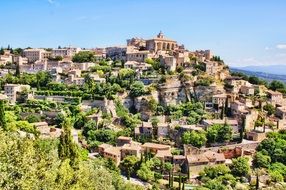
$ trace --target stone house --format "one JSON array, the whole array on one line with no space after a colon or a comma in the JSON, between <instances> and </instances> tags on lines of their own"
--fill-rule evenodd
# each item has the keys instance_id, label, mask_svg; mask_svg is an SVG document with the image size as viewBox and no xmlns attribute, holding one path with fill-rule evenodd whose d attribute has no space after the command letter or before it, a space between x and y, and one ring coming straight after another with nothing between
<instances>
[{"instance_id":1,"label":"stone house","mask_svg":"<svg viewBox=\"0 0 286 190\"><path fill-rule=\"evenodd\" d=\"M129 144L125 144L121 147L120 151L121 153L121 160L125 158L127 156L132 156L132 155L137 157L140 158L141 156L141 152L142 148L141 147L141 143L127 143Z\"/></svg>"},{"instance_id":2,"label":"stone house","mask_svg":"<svg viewBox=\"0 0 286 190\"><path fill-rule=\"evenodd\" d=\"M277 105L282 105L283 103L283 94L277 91L275 91L269 90L268 92L267 90L267 95L269 99L269 101L272 105L276 106Z\"/></svg>"},{"instance_id":3,"label":"stone house","mask_svg":"<svg viewBox=\"0 0 286 190\"><path fill-rule=\"evenodd\" d=\"M224 107L226 102L227 96L226 94L215 94L217 95L213 95L212 98L212 102L213 106L215 109L222 108Z\"/></svg>"},{"instance_id":4,"label":"stone house","mask_svg":"<svg viewBox=\"0 0 286 190\"><path fill-rule=\"evenodd\" d=\"M157 154L158 151L166 151L171 150L171 146L167 145L152 143L146 143L142 145L142 148L144 152L149 153L153 153Z\"/></svg>"},{"instance_id":5,"label":"stone house","mask_svg":"<svg viewBox=\"0 0 286 190\"><path fill-rule=\"evenodd\" d=\"M111 148L112 146L112 145L104 143L98 146L98 150L99 154L103 155L104 151L108 148Z\"/></svg>"},{"instance_id":6,"label":"stone house","mask_svg":"<svg viewBox=\"0 0 286 190\"><path fill-rule=\"evenodd\" d=\"M196 176L201 172L203 171L205 167L209 165L224 164L226 161L225 157L223 153L219 153L211 151L207 151L199 154L187 155L187 160L188 170L190 177L195 176Z\"/></svg>"},{"instance_id":7,"label":"stone house","mask_svg":"<svg viewBox=\"0 0 286 190\"><path fill-rule=\"evenodd\" d=\"M136 137L140 136L144 136L151 137L153 133L153 127L151 123L149 122L143 122L140 124L134 129L135 135Z\"/></svg>"},{"instance_id":8,"label":"stone house","mask_svg":"<svg viewBox=\"0 0 286 190\"><path fill-rule=\"evenodd\" d=\"M105 148L103 153L103 157L107 159L112 159L118 167L119 163L120 165L121 157L121 147L116 147L110 146L112 147Z\"/></svg>"},{"instance_id":9,"label":"stone house","mask_svg":"<svg viewBox=\"0 0 286 190\"><path fill-rule=\"evenodd\" d=\"M255 89L252 85L242 85L240 88L240 92L245 95L254 95Z\"/></svg>"},{"instance_id":10,"label":"stone house","mask_svg":"<svg viewBox=\"0 0 286 190\"><path fill-rule=\"evenodd\" d=\"M27 93L30 89L30 85L11 84L5 84L4 87L4 94L7 95L8 99L11 104L15 104L17 100L17 94L27 91Z\"/></svg>"},{"instance_id":11,"label":"stone house","mask_svg":"<svg viewBox=\"0 0 286 190\"><path fill-rule=\"evenodd\" d=\"M251 131L246 133L246 138L249 140L258 141L260 142L266 138L266 133L258 131L253 130Z\"/></svg>"},{"instance_id":12,"label":"stone house","mask_svg":"<svg viewBox=\"0 0 286 190\"><path fill-rule=\"evenodd\" d=\"M172 163L173 161L173 155L171 153L171 149L167 149L169 150L158 150L155 156L157 158L158 158L163 162L168 162Z\"/></svg>"},{"instance_id":13,"label":"stone house","mask_svg":"<svg viewBox=\"0 0 286 190\"><path fill-rule=\"evenodd\" d=\"M167 137L169 133L170 127L168 123L158 123L157 126L157 137L159 138L163 138Z\"/></svg>"},{"instance_id":14,"label":"stone house","mask_svg":"<svg viewBox=\"0 0 286 190\"><path fill-rule=\"evenodd\" d=\"M281 119L284 120L286 120L286 107L278 107L277 106L275 115Z\"/></svg>"},{"instance_id":15,"label":"stone house","mask_svg":"<svg viewBox=\"0 0 286 190\"><path fill-rule=\"evenodd\" d=\"M131 144L132 142L132 138L131 137L119 136L116 141L116 145L119 146L124 146L126 144Z\"/></svg>"},{"instance_id":16,"label":"stone house","mask_svg":"<svg viewBox=\"0 0 286 190\"><path fill-rule=\"evenodd\" d=\"M202 124L204 127L206 129L212 125L217 124L223 125L226 124L230 125L232 128L234 133L238 133L239 132L239 128L238 121L235 119L230 119L228 118L224 120L217 119L209 120L204 120L203 119Z\"/></svg>"}]
</instances>

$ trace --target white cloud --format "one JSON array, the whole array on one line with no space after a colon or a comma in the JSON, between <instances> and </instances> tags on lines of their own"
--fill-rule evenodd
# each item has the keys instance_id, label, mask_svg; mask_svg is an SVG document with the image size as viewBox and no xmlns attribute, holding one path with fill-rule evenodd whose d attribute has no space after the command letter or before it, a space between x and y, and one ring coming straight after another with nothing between
<instances>
[{"instance_id":1,"label":"white cloud","mask_svg":"<svg viewBox=\"0 0 286 190\"><path fill-rule=\"evenodd\" d=\"M286 49L286 44L277 44L276 47L278 49Z\"/></svg>"},{"instance_id":2,"label":"white cloud","mask_svg":"<svg viewBox=\"0 0 286 190\"><path fill-rule=\"evenodd\" d=\"M54 4L55 2L55 0L48 0L49 5L50 4Z\"/></svg>"},{"instance_id":3,"label":"white cloud","mask_svg":"<svg viewBox=\"0 0 286 190\"><path fill-rule=\"evenodd\" d=\"M60 7L60 4L58 0L47 0L47 1L50 5L58 7L59 5Z\"/></svg>"},{"instance_id":4,"label":"white cloud","mask_svg":"<svg viewBox=\"0 0 286 190\"><path fill-rule=\"evenodd\" d=\"M267 46L263 49L267 51L274 49L271 47Z\"/></svg>"}]
</instances>

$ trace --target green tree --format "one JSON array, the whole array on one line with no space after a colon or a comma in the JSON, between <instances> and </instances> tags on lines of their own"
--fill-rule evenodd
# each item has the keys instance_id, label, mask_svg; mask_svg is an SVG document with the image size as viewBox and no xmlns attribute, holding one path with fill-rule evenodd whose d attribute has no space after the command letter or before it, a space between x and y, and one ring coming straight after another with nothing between
<instances>
[{"instance_id":1,"label":"green tree","mask_svg":"<svg viewBox=\"0 0 286 190\"><path fill-rule=\"evenodd\" d=\"M207 133L206 136L209 143L220 142L220 143L230 141L232 138L232 129L229 125L225 124L223 125L219 124L215 124L211 126L207 129Z\"/></svg>"},{"instance_id":2,"label":"green tree","mask_svg":"<svg viewBox=\"0 0 286 190\"><path fill-rule=\"evenodd\" d=\"M282 164L284 163L277 162L272 164L271 165L269 168L269 170L275 172L273 171L279 172L282 176L286 176L286 165Z\"/></svg>"},{"instance_id":3,"label":"green tree","mask_svg":"<svg viewBox=\"0 0 286 190\"><path fill-rule=\"evenodd\" d=\"M142 163L139 170L137 172L138 177L143 180L146 181L151 181L155 179L154 177L155 173L156 172L152 171L153 164L151 160L149 160L145 163Z\"/></svg>"},{"instance_id":4,"label":"green tree","mask_svg":"<svg viewBox=\"0 0 286 190\"><path fill-rule=\"evenodd\" d=\"M284 83L280 81L274 80L269 84L269 87L270 89L275 91L279 89L285 89L286 88Z\"/></svg>"},{"instance_id":5,"label":"green tree","mask_svg":"<svg viewBox=\"0 0 286 190\"><path fill-rule=\"evenodd\" d=\"M37 73L36 76L36 85L38 89L41 87L45 87L51 82L52 78L50 73L49 72L41 71Z\"/></svg>"},{"instance_id":6,"label":"green tree","mask_svg":"<svg viewBox=\"0 0 286 190\"><path fill-rule=\"evenodd\" d=\"M271 162L271 160L270 156L264 155L263 153L259 152L257 152L254 157L253 160L253 166L257 168L268 168Z\"/></svg>"},{"instance_id":7,"label":"green tree","mask_svg":"<svg viewBox=\"0 0 286 190\"><path fill-rule=\"evenodd\" d=\"M60 113L59 112L54 120L55 120L55 123L58 127L62 128L62 125L66 117L66 114Z\"/></svg>"},{"instance_id":8,"label":"green tree","mask_svg":"<svg viewBox=\"0 0 286 190\"><path fill-rule=\"evenodd\" d=\"M190 132L190 131L184 133L182 137L182 142L185 144L190 144L198 148L201 148L204 144L205 146L205 144L207 140L205 132L197 132L193 130L193 131Z\"/></svg>"},{"instance_id":9,"label":"green tree","mask_svg":"<svg viewBox=\"0 0 286 190\"><path fill-rule=\"evenodd\" d=\"M158 131L158 127L159 119L157 117L153 117L151 118L151 122L153 129L153 136L156 137L157 137Z\"/></svg>"},{"instance_id":10,"label":"green tree","mask_svg":"<svg viewBox=\"0 0 286 190\"><path fill-rule=\"evenodd\" d=\"M130 180L131 173L132 174L135 170L135 168L139 161L139 160L136 156L132 155L133 156L128 156L124 158L122 162L121 161L120 165L124 172L125 170L127 174L127 179Z\"/></svg>"},{"instance_id":11,"label":"green tree","mask_svg":"<svg viewBox=\"0 0 286 190\"><path fill-rule=\"evenodd\" d=\"M155 112L156 112L158 105L158 104L154 98L152 97L149 101L148 103L149 105L150 110L154 113Z\"/></svg>"},{"instance_id":12,"label":"green tree","mask_svg":"<svg viewBox=\"0 0 286 190\"><path fill-rule=\"evenodd\" d=\"M4 55L4 48L2 46L0 50L0 55Z\"/></svg>"},{"instance_id":13,"label":"green tree","mask_svg":"<svg viewBox=\"0 0 286 190\"><path fill-rule=\"evenodd\" d=\"M204 168L203 172L200 173L200 176L203 177L207 177L211 179L214 179L219 177L220 176L227 174L229 174L231 171L229 167L225 165L221 164L213 166L208 166Z\"/></svg>"},{"instance_id":14,"label":"green tree","mask_svg":"<svg viewBox=\"0 0 286 190\"><path fill-rule=\"evenodd\" d=\"M18 62L16 65L16 67L15 76L18 77L20 76L20 66Z\"/></svg>"},{"instance_id":15,"label":"green tree","mask_svg":"<svg viewBox=\"0 0 286 190\"><path fill-rule=\"evenodd\" d=\"M82 51L78 53L73 56L72 61L75 62L79 63L90 62L94 62L96 60L93 52L89 51Z\"/></svg>"},{"instance_id":16,"label":"green tree","mask_svg":"<svg viewBox=\"0 0 286 190\"><path fill-rule=\"evenodd\" d=\"M267 105L263 106L263 108L266 112L267 110L267 115L270 116L274 114L275 112L275 107L271 104L265 104Z\"/></svg>"},{"instance_id":17,"label":"green tree","mask_svg":"<svg viewBox=\"0 0 286 190\"><path fill-rule=\"evenodd\" d=\"M284 177L283 176L280 172L276 171L272 171L268 174L270 174L271 181L276 182L283 182L284 181Z\"/></svg>"},{"instance_id":18,"label":"green tree","mask_svg":"<svg viewBox=\"0 0 286 190\"><path fill-rule=\"evenodd\" d=\"M0 100L0 126L4 128L5 128L6 123L5 114L5 104L4 100Z\"/></svg>"},{"instance_id":19,"label":"green tree","mask_svg":"<svg viewBox=\"0 0 286 190\"><path fill-rule=\"evenodd\" d=\"M126 79L131 77L135 75L135 71L131 69L127 68L128 69L124 68L122 69L120 69L118 74L120 79Z\"/></svg>"},{"instance_id":20,"label":"green tree","mask_svg":"<svg viewBox=\"0 0 286 190\"><path fill-rule=\"evenodd\" d=\"M70 159L72 165L76 164L76 163L78 160L78 148L74 141L74 140L71 134L71 126L72 126L70 118L66 118L63 123L62 126L62 132L60 136L60 140L58 148L59 154L59 158L63 159L61 160Z\"/></svg>"},{"instance_id":21,"label":"green tree","mask_svg":"<svg viewBox=\"0 0 286 190\"><path fill-rule=\"evenodd\" d=\"M234 159L233 158L232 163L230 167L231 169L232 174L236 176L242 177L248 175L249 171L250 171L250 167L248 161L250 160L246 157L240 157L236 159Z\"/></svg>"},{"instance_id":22,"label":"green tree","mask_svg":"<svg viewBox=\"0 0 286 190\"><path fill-rule=\"evenodd\" d=\"M147 63L151 65L153 65L155 61L151 58L146 58L145 61L145 63Z\"/></svg>"},{"instance_id":23,"label":"green tree","mask_svg":"<svg viewBox=\"0 0 286 190\"><path fill-rule=\"evenodd\" d=\"M84 114L82 113L80 113L76 115L75 119L74 128L79 129L83 128L85 124L87 121L87 120Z\"/></svg>"},{"instance_id":24,"label":"green tree","mask_svg":"<svg viewBox=\"0 0 286 190\"><path fill-rule=\"evenodd\" d=\"M133 83L130 88L130 94L132 97L136 97L141 96L145 94L145 87L143 83L144 82L137 81Z\"/></svg>"},{"instance_id":25,"label":"green tree","mask_svg":"<svg viewBox=\"0 0 286 190\"><path fill-rule=\"evenodd\" d=\"M165 162L163 166L164 171L166 171L170 174L168 175L169 181L169 187L171 187L172 183L172 178L171 173L172 175L173 165L169 162Z\"/></svg>"},{"instance_id":26,"label":"green tree","mask_svg":"<svg viewBox=\"0 0 286 190\"><path fill-rule=\"evenodd\" d=\"M34 114L30 114L32 115L28 115L25 119L26 120L30 123L34 123L42 121L40 120L42 119L38 116Z\"/></svg>"}]
</instances>

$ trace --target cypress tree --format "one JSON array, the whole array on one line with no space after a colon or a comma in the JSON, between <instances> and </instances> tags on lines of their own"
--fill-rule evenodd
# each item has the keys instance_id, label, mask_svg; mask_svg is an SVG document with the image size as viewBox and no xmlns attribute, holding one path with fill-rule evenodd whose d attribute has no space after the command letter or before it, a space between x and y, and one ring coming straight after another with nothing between
<instances>
[{"instance_id":1,"label":"cypress tree","mask_svg":"<svg viewBox=\"0 0 286 190\"><path fill-rule=\"evenodd\" d=\"M244 134L245 127L246 123L246 118L243 118L242 127L240 131L240 142L242 142Z\"/></svg>"},{"instance_id":2,"label":"cypress tree","mask_svg":"<svg viewBox=\"0 0 286 190\"><path fill-rule=\"evenodd\" d=\"M18 77L20 76L20 66L18 62L16 65L16 69L15 76Z\"/></svg>"},{"instance_id":3,"label":"cypress tree","mask_svg":"<svg viewBox=\"0 0 286 190\"><path fill-rule=\"evenodd\" d=\"M223 119L225 115L225 104L223 104L223 107L221 109L221 114L220 119Z\"/></svg>"},{"instance_id":4,"label":"cypress tree","mask_svg":"<svg viewBox=\"0 0 286 190\"><path fill-rule=\"evenodd\" d=\"M182 183L181 172L179 175L179 190L181 190L181 181Z\"/></svg>"},{"instance_id":5,"label":"cypress tree","mask_svg":"<svg viewBox=\"0 0 286 190\"><path fill-rule=\"evenodd\" d=\"M184 175L183 177L183 181L182 190L186 189L185 188L185 179L186 179Z\"/></svg>"},{"instance_id":6,"label":"cypress tree","mask_svg":"<svg viewBox=\"0 0 286 190\"><path fill-rule=\"evenodd\" d=\"M4 128L6 124L5 117L5 105L4 100L0 100L0 126Z\"/></svg>"},{"instance_id":7,"label":"cypress tree","mask_svg":"<svg viewBox=\"0 0 286 190\"><path fill-rule=\"evenodd\" d=\"M78 152L77 145L73 142L73 138L71 134L71 122L70 118L67 118L63 121L62 126L63 130L60 137L60 141L58 149L59 158L63 160L65 159L69 159L71 160L71 164L74 165L76 164L78 157Z\"/></svg>"},{"instance_id":8,"label":"cypress tree","mask_svg":"<svg viewBox=\"0 0 286 190\"><path fill-rule=\"evenodd\" d=\"M4 55L4 48L2 46L0 50L0 55Z\"/></svg>"},{"instance_id":9,"label":"cypress tree","mask_svg":"<svg viewBox=\"0 0 286 190\"><path fill-rule=\"evenodd\" d=\"M257 171L256 178L256 184L255 189L258 190L259 190L259 175Z\"/></svg>"}]
</instances>

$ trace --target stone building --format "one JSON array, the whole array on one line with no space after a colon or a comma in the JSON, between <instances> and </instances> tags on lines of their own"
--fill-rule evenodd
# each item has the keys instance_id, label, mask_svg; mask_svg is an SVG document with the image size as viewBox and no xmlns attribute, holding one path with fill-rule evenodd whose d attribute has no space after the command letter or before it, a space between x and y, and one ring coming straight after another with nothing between
<instances>
[{"instance_id":1,"label":"stone building","mask_svg":"<svg viewBox=\"0 0 286 190\"><path fill-rule=\"evenodd\" d=\"M135 51L127 52L126 55L126 61L132 61L143 62L146 60L144 59L151 58L151 56L150 52L145 50L146 51Z\"/></svg>"},{"instance_id":2,"label":"stone building","mask_svg":"<svg viewBox=\"0 0 286 190\"><path fill-rule=\"evenodd\" d=\"M210 50L197 50L194 52L190 52L190 56L197 57L199 60L200 61L210 60L212 58L212 54Z\"/></svg>"},{"instance_id":3,"label":"stone building","mask_svg":"<svg viewBox=\"0 0 286 190\"><path fill-rule=\"evenodd\" d=\"M113 46L115 47L107 47L106 50L106 57L109 58L113 59L114 60L124 60L125 62L126 58L127 47Z\"/></svg>"},{"instance_id":4,"label":"stone building","mask_svg":"<svg viewBox=\"0 0 286 190\"><path fill-rule=\"evenodd\" d=\"M5 84L4 88L5 96L6 94L11 104L15 104L15 103L17 99L17 93L23 92L24 91L28 91L30 90L30 86L28 85L12 84Z\"/></svg>"},{"instance_id":5,"label":"stone building","mask_svg":"<svg viewBox=\"0 0 286 190\"><path fill-rule=\"evenodd\" d=\"M32 63L38 60L39 60L49 57L50 54L48 53L43 49L26 49L23 51L24 57L26 57L27 58L29 63Z\"/></svg>"},{"instance_id":6,"label":"stone building","mask_svg":"<svg viewBox=\"0 0 286 190\"><path fill-rule=\"evenodd\" d=\"M152 52L156 52L160 50L166 51L171 50L175 50L177 47L178 46L176 41L169 39L164 36L162 32L160 32L156 37L152 39L146 40L146 49L152 51Z\"/></svg>"},{"instance_id":7,"label":"stone building","mask_svg":"<svg viewBox=\"0 0 286 190\"><path fill-rule=\"evenodd\" d=\"M283 103L283 94L277 91L275 91L269 90L267 93L267 95L271 104L275 106L276 105L282 105Z\"/></svg>"},{"instance_id":8,"label":"stone building","mask_svg":"<svg viewBox=\"0 0 286 190\"><path fill-rule=\"evenodd\" d=\"M54 57L60 56L63 57L71 57L80 51L80 48L66 47L68 48L53 49L51 55Z\"/></svg>"},{"instance_id":9,"label":"stone building","mask_svg":"<svg viewBox=\"0 0 286 190\"><path fill-rule=\"evenodd\" d=\"M139 48L146 47L146 40L143 40L145 39L134 37L136 38L127 39L127 46L134 46Z\"/></svg>"},{"instance_id":10,"label":"stone building","mask_svg":"<svg viewBox=\"0 0 286 190\"><path fill-rule=\"evenodd\" d=\"M275 115L281 119L284 120L286 120L286 107L278 107L277 106Z\"/></svg>"}]
</instances>

